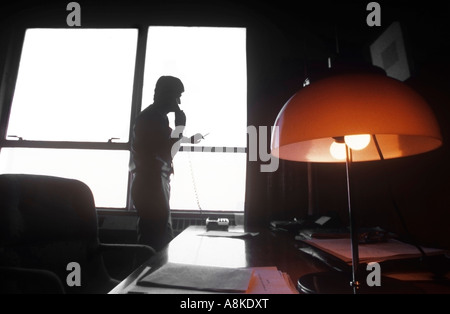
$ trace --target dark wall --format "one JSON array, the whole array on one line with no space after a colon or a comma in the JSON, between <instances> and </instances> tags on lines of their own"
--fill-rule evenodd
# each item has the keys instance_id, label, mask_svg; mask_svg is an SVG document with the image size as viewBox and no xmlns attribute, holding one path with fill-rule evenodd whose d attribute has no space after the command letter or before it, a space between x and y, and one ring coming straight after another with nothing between
<instances>
[{"instance_id":1,"label":"dark wall","mask_svg":"<svg viewBox=\"0 0 450 314\"><path fill-rule=\"evenodd\" d=\"M145 25L247 26L248 78L248 124L255 126L271 126L284 103L301 87L306 75L327 68L327 58L339 56L359 61L370 61L367 47L394 21L400 21L404 27L413 74L406 83L418 90L429 102L438 117L444 138L444 146L436 151L422 155L383 162L372 162L355 165L352 174L354 208L361 225L383 227L403 235L407 234L402 222L406 223L409 233L424 245L450 247L450 171L448 163L450 155L448 147L450 114L449 47L449 5L442 2L419 4L403 1L379 1L382 11L382 27L369 27L366 23L368 1L131 1L78 1L82 9L82 27L125 27ZM261 173L260 168L261 162L248 162L246 213L248 226L267 225L270 220L300 218L308 213L308 173L306 164L280 160L280 168L274 173ZM14 78L21 46L9 46L18 38L25 27L66 27L66 5L71 1L16 1L11 4L2 3L0 11L0 70L5 70L5 64L11 67L1 84ZM337 212L344 222L347 218L347 210L344 166L339 164L312 164L313 192L312 207L318 213ZM5 63L9 47L13 62ZM8 88L2 96L7 98ZM399 211L404 219L399 219Z\"/></svg>"},{"instance_id":2,"label":"dark wall","mask_svg":"<svg viewBox=\"0 0 450 314\"><path fill-rule=\"evenodd\" d=\"M368 46L394 21L400 21L403 28L411 65L412 75L405 83L411 86L424 96L434 111L440 124L445 144L437 150L426 154L381 162L369 162L354 165L352 169L352 191L353 209L361 226L379 226L397 233L406 239L412 238L424 245L450 248L449 220L450 216L449 126L450 118L450 65L448 57L450 50L450 7L446 3L421 5L402 2L388 4L380 1L382 12L382 27L369 28L365 23L366 13L365 8L351 3L317 7L308 12L308 5L303 12L286 13L271 19L273 25L283 36L278 39L284 47L279 54L270 53L270 62L277 65L277 70L264 76L268 81L259 82L264 90L255 93L257 98L249 103L253 118L263 125L270 125L285 102L300 88L306 72L311 73L322 68L327 56L336 57L335 41L337 37L341 56L355 60L370 61ZM280 170L271 174L258 173L254 168L248 179L259 183L258 188L249 190L253 193L260 193L250 198L249 220L263 224L272 219L290 219L307 216L308 204L307 164L281 161ZM345 180L345 166L338 164L312 164L313 190L313 208L316 214L338 213L344 223L348 216ZM299 17L295 23L292 18L297 13Z\"/></svg>"}]
</instances>

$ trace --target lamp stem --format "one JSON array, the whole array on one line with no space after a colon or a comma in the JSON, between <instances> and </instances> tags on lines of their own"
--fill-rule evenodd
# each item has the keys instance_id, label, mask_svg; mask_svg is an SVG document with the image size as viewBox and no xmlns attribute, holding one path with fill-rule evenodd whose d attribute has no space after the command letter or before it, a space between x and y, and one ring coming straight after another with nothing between
<instances>
[{"instance_id":1,"label":"lamp stem","mask_svg":"<svg viewBox=\"0 0 450 314\"><path fill-rule=\"evenodd\" d=\"M346 172L347 188L348 206L350 226L351 245L352 259L352 279L349 285L353 288L353 292L356 294L360 284L357 277L358 277L359 256L358 245L359 242L357 229L355 220L353 216L351 205L350 180L350 176L351 156L350 158L351 149L346 145Z\"/></svg>"},{"instance_id":2,"label":"lamp stem","mask_svg":"<svg viewBox=\"0 0 450 314\"><path fill-rule=\"evenodd\" d=\"M307 169L308 189L308 216L312 216L315 214L314 209L313 192L313 188L312 169L312 163L308 162L307 165Z\"/></svg>"}]
</instances>

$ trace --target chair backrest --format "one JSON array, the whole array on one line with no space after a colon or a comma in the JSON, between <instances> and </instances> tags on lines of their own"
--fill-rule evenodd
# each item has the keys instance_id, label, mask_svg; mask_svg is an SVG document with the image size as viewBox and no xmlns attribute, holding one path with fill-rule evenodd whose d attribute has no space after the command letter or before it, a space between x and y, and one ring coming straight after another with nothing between
<instances>
[{"instance_id":1,"label":"chair backrest","mask_svg":"<svg viewBox=\"0 0 450 314\"><path fill-rule=\"evenodd\" d=\"M0 178L0 244L21 244L52 240L56 237L60 240L84 239L89 242L95 242L98 238L97 216L93 196L89 186L78 180L50 176L19 174L2 174Z\"/></svg>"},{"instance_id":2,"label":"chair backrest","mask_svg":"<svg viewBox=\"0 0 450 314\"><path fill-rule=\"evenodd\" d=\"M64 285L69 272L66 266L72 262L76 262L80 265L83 272L81 279L84 283L92 275L98 275L104 272L102 261L97 253L99 243L97 217L93 195L89 187L81 181L70 179L50 176L21 174L1 174L0 179L0 266L29 268L50 270L56 274ZM67 290L81 290L81 288L71 287Z\"/></svg>"}]
</instances>

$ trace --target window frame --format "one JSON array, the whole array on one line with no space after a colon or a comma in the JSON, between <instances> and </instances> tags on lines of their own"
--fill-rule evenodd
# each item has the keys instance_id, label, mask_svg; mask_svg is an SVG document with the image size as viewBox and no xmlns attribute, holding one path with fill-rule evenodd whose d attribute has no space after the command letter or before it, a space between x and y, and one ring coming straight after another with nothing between
<instances>
[{"instance_id":1,"label":"window frame","mask_svg":"<svg viewBox=\"0 0 450 314\"><path fill-rule=\"evenodd\" d=\"M8 139L7 134L8 124L11 111L13 98L18 75L22 51L24 44L26 30L34 28L45 29L72 29L65 26L57 25L29 25L25 25L14 31L10 39L7 55L5 59L5 66L1 80L0 93L0 104L1 108L0 125L0 154L2 148L41 148L64 149L99 150L115 150L131 152L131 146L133 126L135 119L142 109L142 105L148 31L151 26L195 26L193 25L155 25L151 24L131 25L117 25L110 27L104 25L90 26L82 26L83 29L95 28L110 29L137 29L137 43L134 70L131 105L129 136L127 142L116 142L112 141L104 142L62 141L55 141ZM126 203L125 207L101 207L97 206L97 211L125 213L127 212L136 213L132 203L130 190L131 190L132 175L129 171L127 186L128 186ZM197 210L190 210L172 209L173 213L194 214L198 214L203 215L206 211L201 209ZM246 196L244 196L244 210L228 210L223 213L230 214L244 214L246 210ZM247 147L239 149L238 153L246 153L246 162L248 162ZM205 25L194 25L198 27L220 27L216 25L209 26ZM183 145L180 149L180 152L185 151L190 148ZM246 26L219 26L222 27L238 27L247 28ZM248 175L245 174L246 181L245 186L247 186ZM217 213L217 210L213 210L212 213ZM246 169L248 172L248 163ZM209 149L215 149L207 147Z\"/></svg>"},{"instance_id":2,"label":"window frame","mask_svg":"<svg viewBox=\"0 0 450 314\"><path fill-rule=\"evenodd\" d=\"M10 92L9 95L3 95L4 91L0 91L0 95L3 96L2 107L0 138L0 154L3 147L12 148L40 148L94 150L117 150L130 152L131 148L131 138L133 123L137 113L140 111L142 95L143 81L143 76L145 64L145 52L147 40L147 32L145 27L101 27L105 29L137 29L138 33L134 70L130 120L130 126L128 134L128 140L125 142L116 143L111 140L104 142L64 141L53 141L17 139L8 139L7 134L8 124L20 65L21 55L25 40L25 34L27 29L37 28L44 29L72 29L65 27L27 27L22 30L19 43L14 50L19 51L17 60L14 63L11 70L5 69L3 79L3 83L5 80L6 73L10 72L13 76L6 84L2 84L2 89L9 88ZM128 211L134 211L131 205L130 193L131 175L129 174L127 183L128 189L126 203L125 207L116 207L112 208L106 207L97 207L97 209L107 210ZM14 44L14 39L10 41ZM90 29L88 27L83 29Z\"/></svg>"}]
</instances>

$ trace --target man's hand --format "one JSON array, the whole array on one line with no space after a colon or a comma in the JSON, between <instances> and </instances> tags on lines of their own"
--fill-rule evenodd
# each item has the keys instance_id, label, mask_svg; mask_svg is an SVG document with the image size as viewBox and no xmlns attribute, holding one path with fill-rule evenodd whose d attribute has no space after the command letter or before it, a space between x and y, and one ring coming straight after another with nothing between
<instances>
[{"instance_id":1,"label":"man's hand","mask_svg":"<svg viewBox=\"0 0 450 314\"><path fill-rule=\"evenodd\" d=\"M190 143L192 144L196 144L200 143L200 141L204 138L202 134L200 133L198 133L190 137Z\"/></svg>"}]
</instances>

